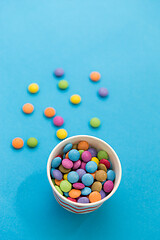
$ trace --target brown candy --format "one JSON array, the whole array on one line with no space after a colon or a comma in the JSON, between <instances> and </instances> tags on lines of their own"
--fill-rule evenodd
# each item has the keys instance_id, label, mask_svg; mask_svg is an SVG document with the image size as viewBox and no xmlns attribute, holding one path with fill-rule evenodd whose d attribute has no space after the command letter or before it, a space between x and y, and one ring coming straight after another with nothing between
<instances>
[{"instance_id":1,"label":"brown candy","mask_svg":"<svg viewBox=\"0 0 160 240\"><path fill-rule=\"evenodd\" d=\"M106 180L107 178L107 173L103 170L98 170L97 172L96 170L95 178L96 180L102 182Z\"/></svg>"},{"instance_id":2,"label":"brown candy","mask_svg":"<svg viewBox=\"0 0 160 240\"><path fill-rule=\"evenodd\" d=\"M102 188L102 183L98 181L97 181L93 183L91 187L92 192L93 191L97 191L100 192Z\"/></svg>"},{"instance_id":3,"label":"brown candy","mask_svg":"<svg viewBox=\"0 0 160 240\"><path fill-rule=\"evenodd\" d=\"M68 173L72 170L70 169L68 169L64 168L62 164L59 166L59 170L63 173Z\"/></svg>"},{"instance_id":4,"label":"brown candy","mask_svg":"<svg viewBox=\"0 0 160 240\"><path fill-rule=\"evenodd\" d=\"M105 165L103 164L99 164L98 166L98 170L105 170L103 171L107 172L107 169Z\"/></svg>"},{"instance_id":5,"label":"brown candy","mask_svg":"<svg viewBox=\"0 0 160 240\"><path fill-rule=\"evenodd\" d=\"M73 149L77 149L78 148L78 144L73 144L72 150Z\"/></svg>"}]
</instances>

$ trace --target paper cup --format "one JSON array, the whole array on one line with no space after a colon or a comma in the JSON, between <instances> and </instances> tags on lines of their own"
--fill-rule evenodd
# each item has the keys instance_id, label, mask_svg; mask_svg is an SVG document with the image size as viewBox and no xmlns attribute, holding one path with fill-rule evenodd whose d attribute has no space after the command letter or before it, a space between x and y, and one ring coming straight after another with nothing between
<instances>
[{"instance_id":1,"label":"paper cup","mask_svg":"<svg viewBox=\"0 0 160 240\"><path fill-rule=\"evenodd\" d=\"M121 179L122 171L120 161L117 155L110 145L108 144L104 141L98 138L92 136L86 135L79 135L71 137L70 137L64 140L57 145L52 151L48 159L47 168L47 173L48 179L53 191L54 196L59 204L64 208L69 211L74 213L81 214L88 213L93 211L97 209L107 200L115 193L120 183ZM69 143L75 144L81 141L87 141L91 147L94 147L98 150L104 150L109 154L109 158L112 163L112 168L115 172L116 177L115 177L113 190L107 196L101 200L97 202L93 203L81 204L83 203L72 202L65 197L60 194L55 188L52 182L50 173L51 167L51 163L52 161L57 155L62 154L62 150L67 143Z\"/></svg>"}]
</instances>

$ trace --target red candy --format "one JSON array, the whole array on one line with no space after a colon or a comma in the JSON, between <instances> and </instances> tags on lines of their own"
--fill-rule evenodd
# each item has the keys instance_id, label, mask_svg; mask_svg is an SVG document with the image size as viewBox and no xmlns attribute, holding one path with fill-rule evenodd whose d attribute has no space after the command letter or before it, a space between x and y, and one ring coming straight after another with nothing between
<instances>
[{"instance_id":1,"label":"red candy","mask_svg":"<svg viewBox=\"0 0 160 240\"><path fill-rule=\"evenodd\" d=\"M104 164L108 170L110 167L110 162L109 161L105 159L101 159L100 162L100 164Z\"/></svg>"},{"instance_id":2,"label":"red candy","mask_svg":"<svg viewBox=\"0 0 160 240\"><path fill-rule=\"evenodd\" d=\"M76 199L74 199L70 197L66 198L70 200L70 201L77 202Z\"/></svg>"},{"instance_id":3,"label":"red candy","mask_svg":"<svg viewBox=\"0 0 160 240\"><path fill-rule=\"evenodd\" d=\"M60 157L62 160L62 156L61 155L57 155L56 157Z\"/></svg>"}]
</instances>

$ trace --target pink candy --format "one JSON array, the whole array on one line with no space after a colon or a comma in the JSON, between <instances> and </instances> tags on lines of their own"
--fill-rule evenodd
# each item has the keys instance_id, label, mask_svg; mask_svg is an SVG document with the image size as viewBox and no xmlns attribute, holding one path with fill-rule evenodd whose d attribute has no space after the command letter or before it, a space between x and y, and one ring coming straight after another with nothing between
<instances>
[{"instance_id":1,"label":"pink candy","mask_svg":"<svg viewBox=\"0 0 160 240\"><path fill-rule=\"evenodd\" d=\"M81 165L81 160L77 160L79 161L74 162L73 166L73 170L77 170Z\"/></svg>"},{"instance_id":2,"label":"pink candy","mask_svg":"<svg viewBox=\"0 0 160 240\"><path fill-rule=\"evenodd\" d=\"M73 167L73 162L71 160L67 159L63 159L62 162L63 167L66 167L64 168L69 169Z\"/></svg>"},{"instance_id":3,"label":"pink candy","mask_svg":"<svg viewBox=\"0 0 160 240\"><path fill-rule=\"evenodd\" d=\"M76 189L82 189L86 186L82 183L77 183L79 182L75 183L74 182L73 187Z\"/></svg>"},{"instance_id":4,"label":"pink candy","mask_svg":"<svg viewBox=\"0 0 160 240\"><path fill-rule=\"evenodd\" d=\"M53 122L55 126L62 126L64 122L64 119L60 116L56 116L55 118L54 116Z\"/></svg>"},{"instance_id":5,"label":"pink candy","mask_svg":"<svg viewBox=\"0 0 160 240\"><path fill-rule=\"evenodd\" d=\"M107 193L111 192L114 186L113 182L109 180L105 182L103 186L103 190Z\"/></svg>"},{"instance_id":6,"label":"pink candy","mask_svg":"<svg viewBox=\"0 0 160 240\"><path fill-rule=\"evenodd\" d=\"M84 162L89 162L91 160L92 156L90 152L88 151L84 151L81 156L81 157Z\"/></svg>"},{"instance_id":7,"label":"pink candy","mask_svg":"<svg viewBox=\"0 0 160 240\"><path fill-rule=\"evenodd\" d=\"M80 168L84 170L85 170L86 163L84 161L83 163L82 161L81 166Z\"/></svg>"}]
</instances>

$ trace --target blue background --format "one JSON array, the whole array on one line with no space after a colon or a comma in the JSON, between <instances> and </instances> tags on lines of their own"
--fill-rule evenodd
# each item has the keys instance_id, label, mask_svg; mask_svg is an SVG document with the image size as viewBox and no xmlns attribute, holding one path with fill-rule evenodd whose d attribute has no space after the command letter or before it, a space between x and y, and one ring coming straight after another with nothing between
<instances>
[{"instance_id":1,"label":"blue background","mask_svg":"<svg viewBox=\"0 0 160 240\"><path fill-rule=\"evenodd\" d=\"M124 0L75 1L71 0L56 1L50 0L46 1L38 0L21 1L1 0L0 7L0 129L0 240L64 239L92 238L99 239L159 239L160 189L159 185L160 151L160 115L159 111L160 101L160 1ZM121 160L123 171L123 176L121 184L116 194L99 209L93 213L86 215L75 215L64 210L56 203L46 176L46 165L49 154L52 149L59 141L56 137L56 129L53 125L51 119L46 119L43 115L43 110L52 105L65 120L64 128L68 131L69 136L80 134L88 134L96 136L106 141L115 149ZM69 89L64 92L57 89L58 80L53 76L53 70L61 66L65 71L65 78L70 84ZM17 136L22 137L25 142L24 148L18 151L11 148L11 140ZM29 116L24 115L21 110L22 105L27 102L34 104L35 110L33 114ZM78 106L72 106L69 102L69 97L75 93L80 94L83 102ZM33 82L37 82L40 87L39 93L33 96L27 92L27 86ZM91 129L88 123L93 116L99 117L102 123L100 129ZM40 143L36 149L29 149L26 145L26 140L32 136L36 137ZM109 98L101 100L97 95L97 90L102 86L107 87L109 91ZM93 84L88 77L91 71L99 71L102 76L101 81Z\"/></svg>"}]
</instances>

